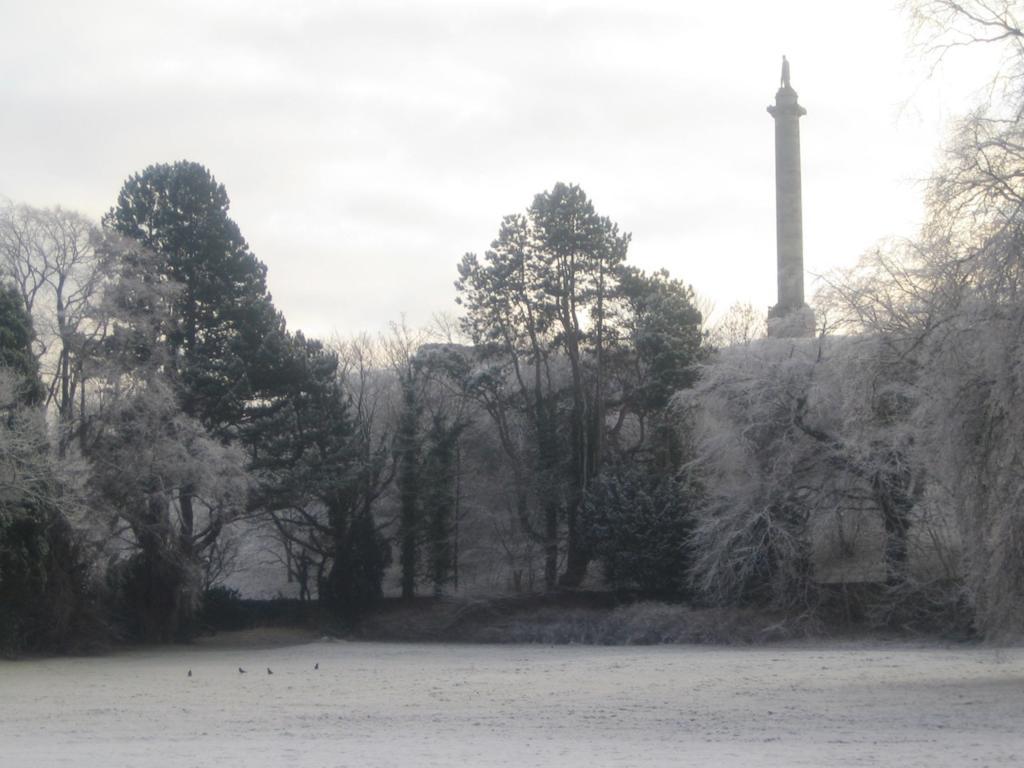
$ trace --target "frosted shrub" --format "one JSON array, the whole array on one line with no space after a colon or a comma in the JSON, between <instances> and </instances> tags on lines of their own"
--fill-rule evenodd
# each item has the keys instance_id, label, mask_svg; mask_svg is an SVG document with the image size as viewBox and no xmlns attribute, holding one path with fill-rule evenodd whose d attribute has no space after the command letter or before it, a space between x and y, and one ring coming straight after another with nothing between
<instances>
[{"instance_id":1,"label":"frosted shrub","mask_svg":"<svg viewBox=\"0 0 1024 768\"><path fill-rule=\"evenodd\" d=\"M706 488L706 501L700 513L693 539L694 558L693 577L696 589L714 604L730 604L748 601L785 603L813 601L807 533L808 515L805 492L794 479L815 448L796 427L797 410L807 399L816 351L814 342L766 340L745 347L725 350L705 368L701 383L685 402L693 408L699 469Z\"/></svg>"},{"instance_id":2,"label":"frosted shrub","mask_svg":"<svg viewBox=\"0 0 1024 768\"><path fill-rule=\"evenodd\" d=\"M723 351L705 367L700 385L684 401L692 415L698 457L694 465L707 492L693 537L694 562L692 576L697 591L713 604L759 603L799 611L817 608L823 583L870 582L893 585L907 580L911 557L910 538L922 487L914 456L910 417L916 397L898 360L874 337L816 339L768 339Z\"/></svg>"}]
</instances>

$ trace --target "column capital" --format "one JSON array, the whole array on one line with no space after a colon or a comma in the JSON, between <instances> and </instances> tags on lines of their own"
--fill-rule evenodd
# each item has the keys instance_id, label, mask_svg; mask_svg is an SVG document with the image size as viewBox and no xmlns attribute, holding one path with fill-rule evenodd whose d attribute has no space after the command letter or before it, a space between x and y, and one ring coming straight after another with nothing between
<instances>
[{"instance_id":1,"label":"column capital","mask_svg":"<svg viewBox=\"0 0 1024 768\"><path fill-rule=\"evenodd\" d=\"M767 110L773 117L786 116L794 116L798 118L802 116L806 115L806 111L798 102L798 95L796 91L788 86L784 86L777 91L776 96L776 104L768 106Z\"/></svg>"}]
</instances>

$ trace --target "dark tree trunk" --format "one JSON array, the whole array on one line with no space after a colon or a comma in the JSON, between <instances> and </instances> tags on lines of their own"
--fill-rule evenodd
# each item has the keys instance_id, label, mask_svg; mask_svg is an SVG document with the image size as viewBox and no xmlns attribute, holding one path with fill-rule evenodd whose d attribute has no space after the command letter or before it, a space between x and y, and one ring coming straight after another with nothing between
<instances>
[{"instance_id":1,"label":"dark tree trunk","mask_svg":"<svg viewBox=\"0 0 1024 768\"><path fill-rule=\"evenodd\" d=\"M559 510L557 504L547 503L545 507L545 539L544 543L545 559L545 590L552 591L557 587L558 571L558 524Z\"/></svg>"},{"instance_id":2,"label":"dark tree trunk","mask_svg":"<svg viewBox=\"0 0 1024 768\"><path fill-rule=\"evenodd\" d=\"M909 563L908 535L910 526L909 513L913 505L913 498L908 491L909 479L897 469L887 467L874 475L872 484L878 505L881 512L886 535L884 551L887 584L892 587L902 583L907 579Z\"/></svg>"},{"instance_id":3,"label":"dark tree trunk","mask_svg":"<svg viewBox=\"0 0 1024 768\"><path fill-rule=\"evenodd\" d=\"M569 530L566 569L560 580L560 585L566 588L574 589L579 587L585 578L589 564L592 558L590 552L586 550L582 543L578 528L579 523L577 511L573 510L568 514Z\"/></svg>"},{"instance_id":4,"label":"dark tree trunk","mask_svg":"<svg viewBox=\"0 0 1024 768\"><path fill-rule=\"evenodd\" d=\"M182 554L189 559L193 556L194 548L194 508L193 504L194 490L192 485L184 486L179 495L179 500L181 512L181 529L180 534Z\"/></svg>"},{"instance_id":5,"label":"dark tree trunk","mask_svg":"<svg viewBox=\"0 0 1024 768\"><path fill-rule=\"evenodd\" d=\"M873 492L881 514L886 536L884 552L888 585L893 586L903 583L908 576L909 560L909 550L908 543L911 511L916 501L912 475L902 452L894 448L888 451L883 466L875 472L871 478Z\"/></svg>"}]
</instances>

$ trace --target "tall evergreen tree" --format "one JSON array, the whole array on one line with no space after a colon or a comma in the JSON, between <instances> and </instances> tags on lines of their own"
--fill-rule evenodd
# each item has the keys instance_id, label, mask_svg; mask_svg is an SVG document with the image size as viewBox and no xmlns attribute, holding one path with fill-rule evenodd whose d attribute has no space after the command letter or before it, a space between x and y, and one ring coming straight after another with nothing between
<instances>
[{"instance_id":1,"label":"tall evergreen tree","mask_svg":"<svg viewBox=\"0 0 1024 768\"><path fill-rule=\"evenodd\" d=\"M20 293L13 286L3 285L0 289L0 368L5 368L11 372L17 382L19 400L22 405L31 406L40 404L45 396L44 388L40 379L38 362L32 350L32 343L34 336L32 321Z\"/></svg>"},{"instance_id":2,"label":"tall evergreen tree","mask_svg":"<svg viewBox=\"0 0 1024 768\"><path fill-rule=\"evenodd\" d=\"M399 526L398 535L400 551L401 580L402 598L414 597L422 524L422 510L420 482L420 416L422 408L417 390L417 374L412 364L401 375L402 402L395 437L396 469L396 483L399 494Z\"/></svg>"},{"instance_id":3,"label":"tall evergreen tree","mask_svg":"<svg viewBox=\"0 0 1024 768\"><path fill-rule=\"evenodd\" d=\"M578 186L559 183L551 191L537 195L526 215L506 216L495 241L482 259L467 253L459 267L459 301L467 310L462 326L481 352L502 371L490 380L503 392L502 399L525 415L531 431L536 495L544 509L540 527L524 517L522 523L545 546L545 582L550 589L557 583L559 528L564 520L566 531L566 570L561 581L571 587L583 579L590 557L578 522L584 491L603 463L607 364L612 309L617 298L620 269L630 241L612 221L597 214L592 203ZM519 452L510 439L502 441L509 455ZM516 455L512 460L524 466L524 456ZM567 363L568 377L559 370Z\"/></svg>"},{"instance_id":4,"label":"tall evergreen tree","mask_svg":"<svg viewBox=\"0 0 1024 768\"><path fill-rule=\"evenodd\" d=\"M458 440L466 424L458 422L453 423L442 413L435 413L426 436L426 444L422 462L422 512L428 558L429 575L436 595L440 595L453 574L455 552L452 539L457 505L456 492L456 460Z\"/></svg>"},{"instance_id":5,"label":"tall evergreen tree","mask_svg":"<svg viewBox=\"0 0 1024 768\"><path fill-rule=\"evenodd\" d=\"M236 223L228 215L230 204L226 190L205 167L195 162L179 161L172 164L155 164L132 176L123 185L116 204L104 218L104 225L142 243L160 256L159 277L182 286L173 304L173 325L167 339L180 383L183 407L188 415L196 416L217 433L229 435L242 419L247 399L253 396L261 373L255 368L268 335L282 332L282 320L273 307L266 285L266 267L252 254Z\"/></svg>"},{"instance_id":6,"label":"tall evergreen tree","mask_svg":"<svg viewBox=\"0 0 1024 768\"><path fill-rule=\"evenodd\" d=\"M298 333L287 337L277 354L279 365L265 374L269 395L255 404L242 434L251 449L252 465L259 484L252 505L266 511L281 538L301 557L315 560L320 598L341 617L350 621L381 596L381 582L390 554L385 538L378 532L372 513L379 459L364 442L339 370L338 355Z\"/></svg>"},{"instance_id":7,"label":"tall evergreen tree","mask_svg":"<svg viewBox=\"0 0 1024 768\"><path fill-rule=\"evenodd\" d=\"M670 401L674 393L695 386L699 364L708 356L701 312L696 308L693 289L662 270L649 274L628 266L621 273L621 300L617 322L618 340L613 354L618 390L618 420L609 431L609 443L615 445L611 462L644 463L648 470L661 477L674 476L683 457L670 411ZM642 437L631 444L621 436L628 416L634 420Z\"/></svg>"}]
</instances>

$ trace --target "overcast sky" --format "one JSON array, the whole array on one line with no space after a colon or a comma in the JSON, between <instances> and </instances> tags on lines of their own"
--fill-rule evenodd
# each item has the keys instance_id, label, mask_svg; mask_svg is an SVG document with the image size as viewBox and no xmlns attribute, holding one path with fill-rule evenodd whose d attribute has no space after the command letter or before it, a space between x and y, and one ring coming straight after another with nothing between
<instances>
[{"instance_id":1,"label":"overcast sky","mask_svg":"<svg viewBox=\"0 0 1024 768\"><path fill-rule=\"evenodd\" d=\"M723 310L739 300L767 308L776 301L772 118L765 112L777 89L782 53L792 62L792 83L808 113L802 120L805 262L809 274L849 264L881 237L912 234L920 216L920 182L934 162L947 120L964 109L974 81L959 62L934 75L909 50L906 17L890 0L853 3L739 0L730 3L662 2L335 2L308 0L65 0L0 0L0 195L37 206L60 205L97 217L111 206L125 177L153 163L189 159L205 164L228 189L233 215L256 255L268 265L270 290L292 326L317 335L381 330L404 313L410 325L427 324L434 312L455 312L453 283L461 254L486 250L504 214L521 211L557 181L579 183L599 210L633 235L629 261L648 269L667 268Z\"/></svg>"}]
</instances>

